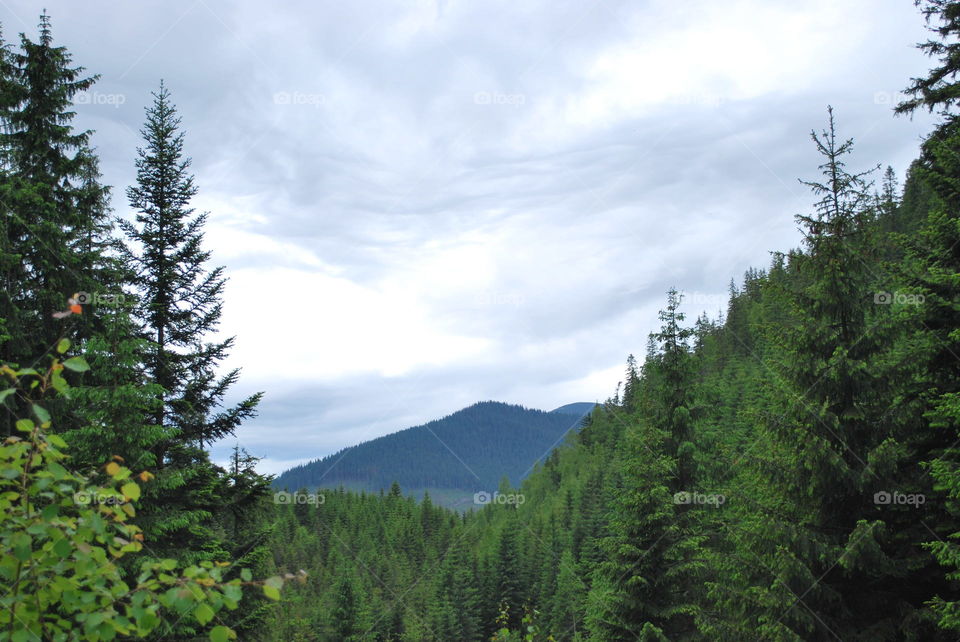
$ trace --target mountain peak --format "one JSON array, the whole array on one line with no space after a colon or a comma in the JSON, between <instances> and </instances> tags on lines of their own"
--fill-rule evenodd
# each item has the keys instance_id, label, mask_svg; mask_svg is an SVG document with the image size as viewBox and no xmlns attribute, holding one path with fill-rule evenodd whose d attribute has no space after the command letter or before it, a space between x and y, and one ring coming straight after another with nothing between
<instances>
[{"instance_id":1,"label":"mountain peak","mask_svg":"<svg viewBox=\"0 0 960 642\"><path fill-rule=\"evenodd\" d=\"M584 415L595 404L583 403L568 404L550 412L490 400L478 402L439 419L349 447L334 454L285 471L273 482L276 487L289 489L343 486L348 489L374 491L387 490L395 480L407 493L429 489L433 497L437 489L471 493L494 490L505 476L515 485L578 424L577 418Z\"/></svg>"}]
</instances>

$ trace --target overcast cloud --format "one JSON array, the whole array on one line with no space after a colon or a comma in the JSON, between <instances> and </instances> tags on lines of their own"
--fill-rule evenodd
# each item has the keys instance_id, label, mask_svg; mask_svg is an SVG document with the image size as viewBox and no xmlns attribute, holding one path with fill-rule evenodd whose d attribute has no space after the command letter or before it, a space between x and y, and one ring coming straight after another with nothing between
<instances>
[{"instance_id":1,"label":"overcast cloud","mask_svg":"<svg viewBox=\"0 0 960 642\"><path fill-rule=\"evenodd\" d=\"M769 262L769 252L799 245L793 214L808 211L813 200L796 179L814 177L818 160L808 132L825 124L827 103L834 105L841 135L856 138L854 169L889 163L902 178L931 122L928 117L894 119L890 109L910 77L922 74L929 63L912 45L926 37L921 15L906 0L712 1L528 1L456 0L425 2L78 2L49 1L55 40L101 80L77 108L77 125L92 128L118 214L130 213L122 194L134 175L133 159L149 95L164 78L180 110L200 191L194 205L210 212L206 242L229 276L222 330L238 337L229 365L244 368L236 395L265 390L261 413L236 435L270 473L370 438L442 416L478 400L494 399L547 409L575 401L602 400L613 393L628 352L642 354L669 286L689 293L688 317L722 308L729 280ZM9 0L0 7L4 35L36 34L38 4ZM235 440L214 449L221 460Z\"/></svg>"}]
</instances>

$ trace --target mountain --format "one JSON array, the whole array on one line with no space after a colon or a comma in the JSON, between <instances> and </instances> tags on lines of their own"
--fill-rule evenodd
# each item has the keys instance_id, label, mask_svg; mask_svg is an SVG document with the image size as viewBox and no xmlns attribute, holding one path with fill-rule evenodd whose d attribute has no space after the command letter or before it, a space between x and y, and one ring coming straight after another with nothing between
<instances>
[{"instance_id":1,"label":"mountain","mask_svg":"<svg viewBox=\"0 0 960 642\"><path fill-rule=\"evenodd\" d=\"M478 403L427 424L410 428L344 449L332 455L293 468L281 474L274 482L274 487L292 490L303 488L335 488L342 485L348 489L374 491L387 490L395 480L407 494L429 489L436 502L446 504L455 503L451 497L444 498L445 491L453 491L457 501L476 492L495 490L504 476L517 485L531 470L534 464L548 454L594 405L589 403L569 404L550 412L490 401Z\"/></svg>"},{"instance_id":2,"label":"mountain","mask_svg":"<svg viewBox=\"0 0 960 642\"><path fill-rule=\"evenodd\" d=\"M592 411L598 404L591 402L578 402L564 405L550 412L561 414L575 415L578 417L583 417Z\"/></svg>"}]
</instances>

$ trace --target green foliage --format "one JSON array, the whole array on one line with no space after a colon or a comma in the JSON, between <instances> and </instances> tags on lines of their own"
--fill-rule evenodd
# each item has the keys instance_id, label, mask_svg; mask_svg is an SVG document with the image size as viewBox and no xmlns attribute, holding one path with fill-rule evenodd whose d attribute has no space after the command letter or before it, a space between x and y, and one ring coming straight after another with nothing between
<instances>
[{"instance_id":1,"label":"green foliage","mask_svg":"<svg viewBox=\"0 0 960 642\"><path fill-rule=\"evenodd\" d=\"M86 370L84 359L74 356L62 360L58 355L45 371L0 366L6 385L5 396L17 396L32 407L36 420L25 418L16 421L17 434L6 438L0 447L0 547L9 552L0 559L0 640L110 640L119 637L146 637L160 628L163 610L179 618L190 618L203 628L211 623L222 610L236 609L247 581L223 579L230 562L205 562L180 568L172 559L144 561L134 576L124 574L120 560L145 549L143 531L131 521L142 492L139 482L147 482L154 477L146 470L137 475L116 461L110 461L98 472L87 476L72 471L64 439L50 432L49 416L41 404L43 396L58 394L70 399L70 388L63 378L64 369ZM211 640L236 639L234 631L219 624L208 631ZM271 599L280 599L277 590L284 580L277 578L264 582L264 590ZM68 350L69 342L62 340L57 345L60 354Z\"/></svg>"}]
</instances>

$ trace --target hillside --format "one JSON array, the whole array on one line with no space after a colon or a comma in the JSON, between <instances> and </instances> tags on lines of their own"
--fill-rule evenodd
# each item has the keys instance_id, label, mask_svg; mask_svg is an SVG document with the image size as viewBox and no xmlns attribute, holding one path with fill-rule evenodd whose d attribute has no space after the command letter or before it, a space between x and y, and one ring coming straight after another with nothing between
<instances>
[{"instance_id":1,"label":"hillside","mask_svg":"<svg viewBox=\"0 0 960 642\"><path fill-rule=\"evenodd\" d=\"M442 490L457 490L456 498L483 490L493 491L505 475L515 485L548 453L594 404L568 404L551 413L498 402L488 401L478 403L437 420L365 442L284 472L274 482L275 487L289 489L342 486L355 490L377 491L388 489L395 480L405 492L418 494L429 489L434 497ZM457 503L441 499L439 503Z\"/></svg>"},{"instance_id":2,"label":"hillside","mask_svg":"<svg viewBox=\"0 0 960 642\"><path fill-rule=\"evenodd\" d=\"M590 402L580 402L563 405L550 412L562 414L574 415L578 417L584 417L592 411L597 404Z\"/></svg>"}]
</instances>

